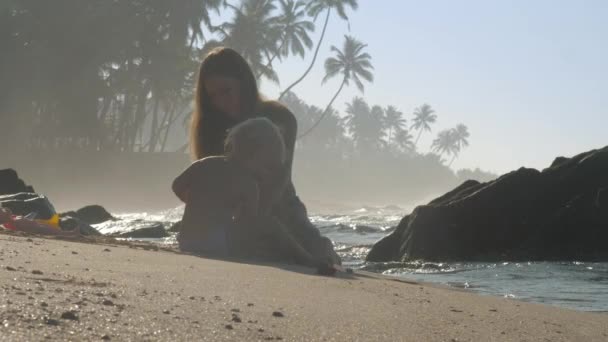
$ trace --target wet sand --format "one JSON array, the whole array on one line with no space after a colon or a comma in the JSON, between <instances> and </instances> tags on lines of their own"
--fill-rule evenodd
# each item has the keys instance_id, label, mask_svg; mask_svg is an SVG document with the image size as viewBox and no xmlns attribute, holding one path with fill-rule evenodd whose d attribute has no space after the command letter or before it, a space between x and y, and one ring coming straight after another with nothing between
<instances>
[{"instance_id":1,"label":"wet sand","mask_svg":"<svg viewBox=\"0 0 608 342\"><path fill-rule=\"evenodd\" d=\"M0 237L0 340L42 340L46 338L62 340L144 340L263 341L274 340L297 341L608 341L608 314L582 312L494 297L484 296L434 285L402 281L363 272L327 277L315 275L313 270L291 265L269 264L251 264L209 259L177 253L141 243L137 245L105 239L84 242L52 239L1 232Z\"/></svg>"}]
</instances>

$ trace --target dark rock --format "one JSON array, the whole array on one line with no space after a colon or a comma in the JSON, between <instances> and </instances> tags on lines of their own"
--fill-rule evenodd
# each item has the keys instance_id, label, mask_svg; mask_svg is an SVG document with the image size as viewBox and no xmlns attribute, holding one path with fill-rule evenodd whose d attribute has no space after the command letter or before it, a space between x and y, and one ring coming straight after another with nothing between
<instances>
[{"instance_id":1,"label":"dark rock","mask_svg":"<svg viewBox=\"0 0 608 342\"><path fill-rule=\"evenodd\" d=\"M141 238L159 238L168 237L169 233L165 229L162 223L156 222L158 223L153 223L148 227L139 228L134 230L116 235L116 236L120 237Z\"/></svg>"},{"instance_id":2,"label":"dark rock","mask_svg":"<svg viewBox=\"0 0 608 342\"><path fill-rule=\"evenodd\" d=\"M89 235L96 236L103 235L93 227L79 219L69 216L61 216L59 224L61 229L67 231L71 231L75 229L79 229L81 235Z\"/></svg>"},{"instance_id":3,"label":"dark rock","mask_svg":"<svg viewBox=\"0 0 608 342\"><path fill-rule=\"evenodd\" d=\"M48 325L57 326L60 324L58 320L54 319L48 319L44 322Z\"/></svg>"},{"instance_id":4,"label":"dark rock","mask_svg":"<svg viewBox=\"0 0 608 342\"><path fill-rule=\"evenodd\" d=\"M62 319L71 320L80 320L74 311L67 311L63 313L62 313L61 317Z\"/></svg>"},{"instance_id":5,"label":"dark rock","mask_svg":"<svg viewBox=\"0 0 608 342\"><path fill-rule=\"evenodd\" d=\"M596 197L595 202L596 207L603 210L604 212L608 212L608 188L601 188L603 189L598 189Z\"/></svg>"},{"instance_id":6,"label":"dark rock","mask_svg":"<svg viewBox=\"0 0 608 342\"><path fill-rule=\"evenodd\" d=\"M111 220L117 220L113 216L100 205L90 205L79 209L77 211L65 213L65 214L61 216L71 216L79 219L88 224L97 224L105 222Z\"/></svg>"},{"instance_id":7,"label":"dark rock","mask_svg":"<svg viewBox=\"0 0 608 342\"><path fill-rule=\"evenodd\" d=\"M550 166L550 168L556 167L568 161L569 159L569 158L561 156L557 157L556 157Z\"/></svg>"},{"instance_id":8,"label":"dark rock","mask_svg":"<svg viewBox=\"0 0 608 342\"><path fill-rule=\"evenodd\" d=\"M27 186L24 181L19 178L17 172L12 169L0 169L0 195L13 194L23 192L33 193L35 192L32 186Z\"/></svg>"},{"instance_id":9,"label":"dark rock","mask_svg":"<svg viewBox=\"0 0 608 342\"><path fill-rule=\"evenodd\" d=\"M608 147L576 155L571 158L559 158L548 168L542 171L522 168L485 183L469 181L425 205L419 206L409 215L405 216L395 230L374 245L367 256L367 261L381 261L426 259L446 261L451 260L560 260L608 260L608 213L606 209L608 181Z\"/></svg>"},{"instance_id":10,"label":"dark rock","mask_svg":"<svg viewBox=\"0 0 608 342\"><path fill-rule=\"evenodd\" d=\"M36 213L36 219L49 219L56 214L55 208L53 206L46 196L41 195L34 193L27 193L23 192L14 194L0 196L0 207L8 208L16 215L24 216L32 213Z\"/></svg>"}]
</instances>

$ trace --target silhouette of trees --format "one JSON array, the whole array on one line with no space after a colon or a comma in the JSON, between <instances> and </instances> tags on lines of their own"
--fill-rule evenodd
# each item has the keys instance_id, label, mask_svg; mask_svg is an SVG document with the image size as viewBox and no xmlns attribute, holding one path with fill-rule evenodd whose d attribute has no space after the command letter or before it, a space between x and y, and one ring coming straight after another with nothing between
<instances>
[{"instance_id":1,"label":"silhouette of trees","mask_svg":"<svg viewBox=\"0 0 608 342\"><path fill-rule=\"evenodd\" d=\"M445 154L453 156L448 165L449 167L454 162L461 150L469 145L468 138L470 135L467 127L463 124L459 124L454 128L441 131L435 140L433 140L432 147L433 151L437 152L441 155Z\"/></svg>"},{"instance_id":2,"label":"silhouette of trees","mask_svg":"<svg viewBox=\"0 0 608 342\"><path fill-rule=\"evenodd\" d=\"M432 130L438 116L430 105L424 104L407 117L399 107L382 104L368 104L363 97L356 97L346 104L346 110L340 111L335 102L345 87L353 83L363 92L365 82L373 82L371 58L364 43L346 35L341 47L331 46L332 56L325 61L325 76L321 83L337 77L342 81L330 101L323 107L308 104L291 91L307 76L315 64L333 14L348 22L347 12L357 10L357 0L185 0L181 1L83 0L56 0L52 1L6 0L0 12L0 127L5 128L0 136L0 149L8 149L12 154L20 145L26 149L145 152L184 151L187 147L183 134L190 117L197 68L206 51L218 45L232 46L246 58L260 81L280 82L275 66L291 57L310 59L310 63L300 78L282 90L280 98L296 116L300 133L305 134L296 143L295 173L304 172L311 181L311 190L320 177L336 180L327 192L383 194L390 190L399 195L428 193L429 189L445 189L458 179L489 176L481 170L465 170L455 174L449 167L469 143L469 129L461 123L452 129L441 131L431 146L432 154L421 151L419 140L423 132ZM320 16L323 29L315 46L310 37ZM170 137L180 131L180 141L172 142ZM441 157L451 157L448 165Z\"/></svg>"},{"instance_id":3,"label":"silhouette of trees","mask_svg":"<svg viewBox=\"0 0 608 342\"><path fill-rule=\"evenodd\" d=\"M437 116L434 114L435 112L429 104L424 104L414 110L414 117L413 122L411 128L419 131L418 135L414 144L417 146L419 140L423 131L431 131L431 124L435 123Z\"/></svg>"},{"instance_id":4,"label":"silhouette of trees","mask_svg":"<svg viewBox=\"0 0 608 342\"><path fill-rule=\"evenodd\" d=\"M188 109L192 96L194 73L199 62L196 42L204 39L202 27L211 23L210 14L221 9L222 0L193 0L176 2L146 1L59 0L54 2L24 1L8 1L6 12L3 4L0 43L3 48L1 65L3 82L10 85L5 93L10 101L1 101L0 115L2 123L20 129L15 137L19 143L45 149L66 148L125 151L146 150L150 151L165 150L170 128ZM31 122L31 125L17 125L14 118L17 114L21 122Z\"/></svg>"},{"instance_id":5,"label":"silhouette of trees","mask_svg":"<svg viewBox=\"0 0 608 342\"><path fill-rule=\"evenodd\" d=\"M310 64L303 75L281 92L279 99L280 100L307 76L314 65L318 55L318 53L324 38L329 20L332 10L337 12L341 19L348 21L348 17L346 14L346 7L349 7L353 10L357 10L358 6L357 0L312 0L307 4L308 14L313 17L315 21L322 12L325 11L325 18L323 28L312 59Z\"/></svg>"},{"instance_id":6,"label":"silhouette of trees","mask_svg":"<svg viewBox=\"0 0 608 342\"><path fill-rule=\"evenodd\" d=\"M278 83L279 79L275 71L269 65L272 57L280 53L278 43L282 37L281 26L281 17L275 14L275 1L267 0L244 0L240 6L228 5L234 12L233 20L211 27L213 31L219 34L219 40L213 40L207 43L206 49L220 45L234 48L247 60L254 74L259 78L263 76L269 80Z\"/></svg>"},{"instance_id":7,"label":"silhouette of trees","mask_svg":"<svg viewBox=\"0 0 608 342\"><path fill-rule=\"evenodd\" d=\"M399 151L406 154L412 154L415 150L415 145L413 141L413 137L407 129L402 129L395 132L394 145L397 149ZM390 143L388 147L392 146Z\"/></svg>"},{"instance_id":8,"label":"silhouette of trees","mask_svg":"<svg viewBox=\"0 0 608 342\"><path fill-rule=\"evenodd\" d=\"M279 23L282 35L278 49L274 56L268 61L267 66L271 68L273 60L277 57L287 57L291 54L304 58L307 50L311 49L313 44L308 32L313 32L315 28L313 22L307 20L306 6L304 2L291 0L280 0L281 16L280 15Z\"/></svg>"},{"instance_id":9,"label":"silhouette of trees","mask_svg":"<svg viewBox=\"0 0 608 342\"><path fill-rule=\"evenodd\" d=\"M433 140L431 147L432 150L436 152L441 156L446 155L456 155L458 147L455 137L454 131L451 129L445 130L439 132L436 139Z\"/></svg>"},{"instance_id":10,"label":"silhouette of trees","mask_svg":"<svg viewBox=\"0 0 608 342\"><path fill-rule=\"evenodd\" d=\"M387 131L386 135L387 137L387 144L390 146L392 142L396 135L405 130L407 123L406 119L403 117L403 113L398 110L393 106L388 106L384 111L384 116L383 121L385 128Z\"/></svg>"},{"instance_id":11,"label":"silhouette of trees","mask_svg":"<svg viewBox=\"0 0 608 342\"><path fill-rule=\"evenodd\" d=\"M374 68L371 64L371 56L363 50L367 45L360 42L351 36L345 35L345 39L342 51L332 45L331 50L337 55L334 57L329 57L325 63L325 75L322 82L324 83L328 80L338 75L342 75L342 81L337 91L327 106L324 112L314 124L300 135L300 137L304 136L313 130L324 117L327 112L344 87L353 81L359 90L363 92L365 88L361 79L369 82L373 82L373 75L370 70Z\"/></svg>"},{"instance_id":12,"label":"silhouette of trees","mask_svg":"<svg viewBox=\"0 0 608 342\"><path fill-rule=\"evenodd\" d=\"M373 81L371 57L366 51L367 45L348 35L340 47L331 46L332 56L325 61L325 81L340 76L340 85L325 108L310 105L289 91L308 75L318 56L332 14L348 22L348 12L358 9L357 0L256 0L228 1L220 0L150 1L58 0L54 1L8 0L0 13L0 78L0 126L13 127L0 136L0 146L22 145L38 149L74 149L147 152L175 150L170 143L172 132L183 131L189 117L197 68L206 50L218 45L228 45L238 50L248 61L259 79L280 81L274 66L290 57L306 58L313 47L310 65L301 78L281 91L281 99L296 115L300 132L307 135L297 141L297 148L311 158L324 153L327 160L349 160L362 155L385 158L387 163L391 158L430 165L440 160L438 155L452 157L449 166L468 145L469 131L463 123L438 135L431 148L438 154L416 153L421 135L436 123L437 116L430 104L421 105L408 119L397 107L367 103L361 96L349 102L343 114L334 105L343 88L353 83L363 92L365 82ZM315 46L310 37L319 16L324 19L321 33ZM227 12L231 15L225 20L213 15Z\"/></svg>"}]
</instances>

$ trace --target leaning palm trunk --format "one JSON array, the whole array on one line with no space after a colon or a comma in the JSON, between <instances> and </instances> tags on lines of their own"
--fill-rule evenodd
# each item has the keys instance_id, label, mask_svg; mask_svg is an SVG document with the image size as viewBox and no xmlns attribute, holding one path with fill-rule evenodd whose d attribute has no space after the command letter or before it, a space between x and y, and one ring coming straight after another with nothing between
<instances>
[{"instance_id":1,"label":"leaning palm trunk","mask_svg":"<svg viewBox=\"0 0 608 342\"><path fill-rule=\"evenodd\" d=\"M457 158L457 154L454 154L449 164L448 163L448 167L452 165L452 164L455 160Z\"/></svg>"},{"instance_id":2,"label":"leaning palm trunk","mask_svg":"<svg viewBox=\"0 0 608 342\"><path fill-rule=\"evenodd\" d=\"M165 132L165 137L162 141L163 146L167 139L168 132L177 119L184 114L178 115L174 115L175 111L173 108L171 116L167 117L167 113L162 121L166 123L157 128L158 129L151 133L151 137L145 145L143 145L143 149L150 147L153 140L158 141L158 137ZM164 151L164 147L162 147L161 151Z\"/></svg>"},{"instance_id":3,"label":"leaning palm trunk","mask_svg":"<svg viewBox=\"0 0 608 342\"><path fill-rule=\"evenodd\" d=\"M286 40L284 34L281 44L277 50L277 52L270 58L268 60L267 64L266 64L264 69L267 70L272 69L272 63L276 57L280 54L280 52L284 45ZM263 70L257 74L255 78L259 80L262 77L264 73Z\"/></svg>"},{"instance_id":4,"label":"leaning palm trunk","mask_svg":"<svg viewBox=\"0 0 608 342\"><path fill-rule=\"evenodd\" d=\"M318 55L319 50L324 37L330 16L331 8L328 8L322 33L318 43L311 63L308 68L302 76L297 80L285 89L280 95L278 99L279 100L306 77L313 67L315 62Z\"/></svg>"},{"instance_id":5,"label":"leaning palm trunk","mask_svg":"<svg viewBox=\"0 0 608 342\"><path fill-rule=\"evenodd\" d=\"M139 95L137 106L134 119L131 125L130 134L130 151L135 151L135 144L137 139L137 135L141 130L144 121L147 116L146 107L147 95L149 91L145 87Z\"/></svg>"},{"instance_id":6,"label":"leaning palm trunk","mask_svg":"<svg viewBox=\"0 0 608 342\"><path fill-rule=\"evenodd\" d=\"M164 152L166 150L166 146L168 139L169 134L174 122L185 113L183 110L178 111L178 104L174 103L172 107L171 114L166 122L166 127L164 133L164 137L162 138L161 147L161 152Z\"/></svg>"},{"instance_id":7,"label":"leaning palm trunk","mask_svg":"<svg viewBox=\"0 0 608 342\"><path fill-rule=\"evenodd\" d=\"M422 127L419 131L419 133L415 142L415 146L417 146L419 140L423 131Z\"/></svg>"},{"instance_id":8,"label":"leaning palm trunk","mask_svg":"<svg viewBox=\"0 0 608 342\"><path fill-rule=\"evenodd\" d=\"M157 137L158 117L158 113L160 98L157 96L155 100L155 104L154 105L152 123L150 140L148 148L148 152L153 152L156 146L157 142Z\"/></svg>"},{"instance_id":9,"label":"leaning palm trunk","mask_svg":"<svg viewBox=\"0 0 608 342\"><path fill-rule=\"evenodd\" d=\"M305 136L311 132L321 121L326 115L331 107L333 103L342 90L344 86L346 83L346 77L345 77L342 82L338 90L329 103L326 107L324 111L317 121L307 130L299 136L298 135L298 139L299 139Z\"/></svg>"}]
</instances>

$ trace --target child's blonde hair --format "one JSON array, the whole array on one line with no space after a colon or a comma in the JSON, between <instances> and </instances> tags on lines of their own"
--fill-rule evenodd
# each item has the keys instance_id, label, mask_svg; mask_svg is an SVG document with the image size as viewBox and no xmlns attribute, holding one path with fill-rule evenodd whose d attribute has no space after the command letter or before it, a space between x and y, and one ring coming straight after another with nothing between
<instances>
[{"instance_id":1,"label":"child's blonde hair","mask_svg":"<svg viewBox=\"0 0 608 342\"><path fill-rule=\"evenodd\" d=\"M246 160L254 156L260 152L266 154L271 158L265 160L271 161L274 165L281 165L285 162L286 148L279 128L268 119L264 118L253 118L245 121L233 127L229 132L226 138L224 147L226 158L237 160Z\"/></svg>"}]
</instances>

